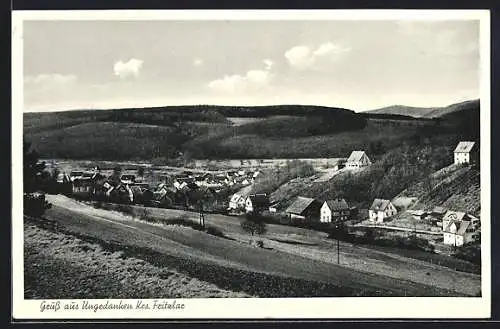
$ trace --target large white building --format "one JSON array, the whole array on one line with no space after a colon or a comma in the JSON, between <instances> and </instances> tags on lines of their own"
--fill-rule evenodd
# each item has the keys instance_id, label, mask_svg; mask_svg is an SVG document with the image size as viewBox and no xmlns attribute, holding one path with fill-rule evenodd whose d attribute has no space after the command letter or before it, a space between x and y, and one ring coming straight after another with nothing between
<instances>
[{"instance_id":1,"label":"large white building","mask_svg":"<svg viewBox=\"0 0 500 329\"><path fill-rule=\"evenodd\" d=\"M348 159L347 158L346 167L348 169L357 169L365 167L371 165L371 161L364 151L353 151Z\"/></svg>"},{"instance_id":2,"label":"large white building","mask_svg":"<svg viewBox=\"0 0 500 329\"><path fill-rule=\"evenodd\" d=\"M475 142L469 141L461 141L459 143L454 151L454 163L457 164L470 163L474 161L475 159L476 148L475 147Z\"/></svg>"}]
</instances>

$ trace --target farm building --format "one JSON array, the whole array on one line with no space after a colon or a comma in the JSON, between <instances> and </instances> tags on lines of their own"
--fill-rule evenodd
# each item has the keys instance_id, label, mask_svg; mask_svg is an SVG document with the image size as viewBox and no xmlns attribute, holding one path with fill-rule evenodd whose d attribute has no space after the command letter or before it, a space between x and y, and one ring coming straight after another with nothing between
<instances>
[{"instance_id":1,"label":"farm building","mask_svg":"<svg viewBox=\"0 0 500 329\"><path fill-rule=\"evenodd\" d=\"M83 171L74 170L70 172L70 180L73 181L78 178L81 178L83 175Z\"/></svg>"},{"instance_id":2,"label":"farm building","mask_svg":"<svg viewBox=\"0 0 500 329\"><path fill-rule=\"evenodd\" d=\"M270 209L269 208L269 197L265 194L256 194L252 195L249 195L246 199L245 206L245 210L247 213L252 212L259 212Z\"/></svg>"},{"instance_id":3,"label":"farm building","mask_svg":"<svg viewBox=\"0 0 500 329\"><path fill-rule=\"evenodd\" d=\"M438 220L442 220L442 219L445 215L447 211L447 209L443 207L437 206L435 207L434 207L430 213L430 215Z\"/></svg>"},{"instance_id":4,"label":"farm building","mask_svg":"<svg viewBox=\"0 0 500 329\"><path fill-rule=\"evenodd\" d=\"M443 243L447 245L452 245L458 247L471 242L474 241L474 235L476 231L473 226L471 222L466 220L462 220L458 221L454 221L448 222L446 226L443 225Z\"/></svg>"},{"instance_id":5,"label":"farm building","mask_svg":"<svg viewBox=\"0 0 500 329\"><path fill-rule=\"evenodd\" d=\"M392 216L397 214L397 210L395 206L391 202L390 200L380 199L375 199L369 209L369 220L373 222L382 223L384 219Z\"/></svg>"},{"instance_id":6,"label":"farm building","mask_svg":"<svg viewBox=\"0 0 500 329\"><path fill-rule=\"evenodd\" d=\"M346 162L346 168L351 169L357 169L365 167L371 165L371 161L364 151L353 151L349 157Z\"/></svg>"},{"instance_id":7,"label":"farm building","mask_svg":"<svg viewBox=\"0 0 500 329\"><path fill-rule=\"evenodd\" d=\"M414 219L419 220L425 219L427 217L428 213L426 211L422 210L409 210L408 213L410 213Z\"/></svg>"},{"instance_id":8,"label":"farm building","mask_svg":"<svg viewBox=\"0 0 500 329\"><path fill-rule=\"evenodd\" d=\"M460 141L454 151L454 163L457 164L462 164L466 163L467 164L475 161L476 159L477 153L477 149L475 146L476 143L472 141Z\"/></svg>"},{"instance_id":9,"label":"farm building","mask_svg":"<svg viewBox=\"0 0 500 329\"><path fill-rule=\"evenodd\" d=\"M311 198L301 197L299 196L286 210L287 215L292 219L313 220L319 219L320 215L320 209L322 205L320 201Z\"/></svg>"},{"instance_id":10,"label":"farm building","mask_svg":"<svg viewBox=\"0 0 500 329\"><path fill-rule=\"evenodd\" d=\"M337 198L339 199L329 200L324 202L321 208L321 214L320 221L326 223L348 221L350 213L350 209L345 199Z\"/></svg>"},{"instance_id":11,"label":"farm building","mask_svg":"<svg viewBox=\"0 0 500 329\"><path fill-rule=\"evenodd\" d=\"M79 177L75 177L73 180L72 185L72 195L77 197L88 198L92 196L93 195L94 187L94 182L92 179L88 178Z\"/></svg>"}]
</instances>

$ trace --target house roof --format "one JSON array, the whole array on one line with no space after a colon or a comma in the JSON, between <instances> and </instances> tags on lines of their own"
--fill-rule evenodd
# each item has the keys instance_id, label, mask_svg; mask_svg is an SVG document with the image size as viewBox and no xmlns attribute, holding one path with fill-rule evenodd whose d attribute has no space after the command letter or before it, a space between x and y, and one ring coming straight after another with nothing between
<instances>
[{"instance_id":1,"label":"house roof","mask_svg":"<svg viewBox=\"0 0 500 329\"><path fill-rule=\"evenodd\" d=\"M287 213L298 214L302 214L311 204L315 202L315 199L310 198L302 197L299 196L286 210Z\"/></svg>"},{"instance_id":2,"label":"house roof","mask_svg":"<svg viewBox=\"0 0 500 329\"><path fill-rule=\"evenodd\" d=\"M374 199L374 200L370 208L370 210L384 211L389 204L390 202L390 200L380 199Z\"/></svg>"},{"instance_id":3,"label":"house roof","mask_svg":"<svg viewBox=\"0 0 500 329\"><path fill-rule=\"evenodd\" d=\"M460 142L459 142L454 152L462 152L467 153L471 152L475 144L475 142L469 141L462 141Z\"/></svg>"},{"instance_id":4,"label":"house roof","mask_svg":"<svg viewBox=\"0 0 500 329\"><path fill-rule=\"evenodd\" d=\"M450 231L451 226L454 225L457 227L457 230L455 234L460 235L464 235L471 224L470 221L452 221L442 230L445 232L450 233L454 233Z\"/></svg>"},{"instance_id":5,"label":"house roof","mask_svg":"<svg viewBox=\"0 0 500 329\"><path fill-rule=\"evenodd\" d=\"M254 206L257 205L262 205L267 206L269 203L269 197L265 194L256 194L254 195L249 195L249 197L248 197Z\"/></svg>"},{"instance_id":6,"label":"house roof","mask_svg":"<svg viewBox=\"0 0 500 329\"><path fill-rule=\"evenodd\" d=\"M435 207L434 207L432 211L433 213L444 214L447 212L447 209L443 207L437 206Z\"/></svg>"},{"instance_id":7,"label":"house roof","mask_svg":"<svg viewBox=\"0 0 500 329\"><path fill-rule=\"evenodd\" d=\"M353 151L347 160L349 162L354 162L361 161L362 158L365 153L364 151Z\"/></svg>"},{"instance_id":8,"label":"house roof","mask_svg":"<svg viewBox=\"0 0 500 329\"><path fill-rule=\"evenodd\" d=\"M331 211L338 211L345 210L349 210L349 207L345 199L335 199L331 200L325 201Z\"/></svg>"},{"instance_id":9,"label":"house roof","mask_svg":"<svg viewBox=\"0 0 500 329\"><path fill-rule=\"evenodd\" d=\"M443 216L443 221L462 221L464 218L466 214L464 212L452 211L447 211L444 217Z\"/></svg>"}]
</instances>

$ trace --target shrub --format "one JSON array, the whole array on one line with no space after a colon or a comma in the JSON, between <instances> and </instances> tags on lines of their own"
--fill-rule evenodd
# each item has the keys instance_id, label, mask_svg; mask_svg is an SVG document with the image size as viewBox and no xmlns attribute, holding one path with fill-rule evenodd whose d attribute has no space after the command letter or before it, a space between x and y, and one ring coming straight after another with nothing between
<instances>
[{"instance_id":1,"label":"shrub","mask_svg":"<svg viewBox=\"0 0 500 329\"><path fill-rule=\"evenodd\" d=\"M224 237L224 235L222 231L217 228L212 226L208 226L206 229L206 233L208 233L208 234L220 237Z\"/></svg>"},{"instance_id":2,"label":"shrub","mask_svg":"<svg viewBox=\"0 0 500 329\"><path fill-rule=\"evenodd\" d=\"M46 210L51 208L53 205L46 201L45 194L39 193L25 193L24 196L24 214L29 216L36 217L40 217L44 214Z\"/></svg>"}]
</instances>

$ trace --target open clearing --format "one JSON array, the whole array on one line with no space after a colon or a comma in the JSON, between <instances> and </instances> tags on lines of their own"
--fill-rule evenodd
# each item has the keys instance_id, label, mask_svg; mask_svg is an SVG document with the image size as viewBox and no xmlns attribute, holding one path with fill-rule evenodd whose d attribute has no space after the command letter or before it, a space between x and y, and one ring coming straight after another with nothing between
<instances>
[{"instance_id":1,"label":"open clearing","mask_svg":"<svg viewBox=\"0 0 500 329\"><path fill-rule=\"evenodd\" d=\"M122 251L128 256L144 260L160 268L166 267L188 276L213 284L222 289L262 297L318 296L456 296L477 294L480 289L480 276L456 271L402 256L341 242L341 266L336 264L335 242L325 239L324 233L303 229L278 225L268 225L268 234L263 238L266 249L257 248L245 243L251 238L241 231L239 219L235 217L207 214L207 224L219 228L230 239L217 237L189 228L170 225L155 225L116 213L91 207L62 196L49 196L49 200L55 206L46 213L48 219L56 221L60 230L69 233L89 242L100 244L105 250ZM195 219L198 214L175 210L148 208L152 216L167 219L187 215Z\"/></svg>"}]
</instances>

